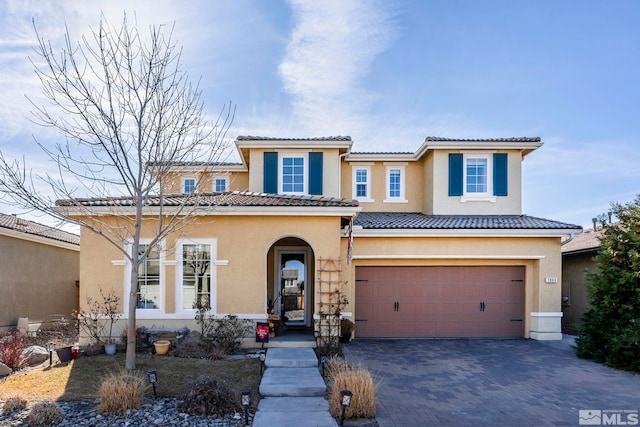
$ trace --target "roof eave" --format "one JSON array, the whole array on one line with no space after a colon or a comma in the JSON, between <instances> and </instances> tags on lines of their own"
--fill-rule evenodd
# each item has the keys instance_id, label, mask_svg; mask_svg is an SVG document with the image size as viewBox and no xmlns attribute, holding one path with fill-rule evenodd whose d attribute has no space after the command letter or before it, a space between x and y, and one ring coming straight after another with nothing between
<instances>
[{"instance_id":1,"label":"roof eave","mask_svg":"<svg viewBox=\"0 0 640 427\"><path fill-rule=\"evenodd\" d=\"M353 233L354 237L507 237L511 238L516 237L566 237L581 232L581 229L475 229L381 229L366 229L356 226Z\"/></svg>"}]
</instances>

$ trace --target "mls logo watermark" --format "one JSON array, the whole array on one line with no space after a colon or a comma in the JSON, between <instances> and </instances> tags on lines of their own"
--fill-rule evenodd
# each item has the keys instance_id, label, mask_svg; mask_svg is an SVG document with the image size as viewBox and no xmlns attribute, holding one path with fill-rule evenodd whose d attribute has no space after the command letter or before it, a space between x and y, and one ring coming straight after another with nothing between
<instances>
[{"instance_id":1,"label":"mls logo watermark","mask_svg":"<svg viewBox=\"0 0 640 427\"><path fill-rule=\"evenodd\" d=\"M579 410L579 425L595 425L632 426L639 424L638 410Z\"/></svg>"}]
</instances>

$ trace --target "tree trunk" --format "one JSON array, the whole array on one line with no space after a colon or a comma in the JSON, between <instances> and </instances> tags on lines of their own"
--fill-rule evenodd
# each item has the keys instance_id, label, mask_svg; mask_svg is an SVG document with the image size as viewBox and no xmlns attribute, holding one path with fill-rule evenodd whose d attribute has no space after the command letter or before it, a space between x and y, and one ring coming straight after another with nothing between
<instances>
[{"instance_id":1,"label":"tree trunk","mask_svg":"<svg viewBox=\"0 0 640 427\"><path fill-rule=\"evenodd\" d=\"M126 357L125 368L128 370L136 370L136 319L137 297L138 271L138 256L134 255L138 253L138 248L136 247L132 252L134 261L131 262L131 280L129 284L129 300L128 315L127 336Z\"/></svg>"}]
</instances>

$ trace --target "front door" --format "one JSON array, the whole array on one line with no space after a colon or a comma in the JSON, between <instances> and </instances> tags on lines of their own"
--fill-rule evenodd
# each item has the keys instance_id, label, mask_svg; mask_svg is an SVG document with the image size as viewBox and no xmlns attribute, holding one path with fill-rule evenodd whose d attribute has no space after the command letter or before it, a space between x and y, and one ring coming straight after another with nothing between
<instances>
[{"instance_id":1,"label":"front door","mask_svg":"<svg viewBox=\"0 0 640 427\"><path fill-rule=\"evenodd\" d=\"M288 326L306 326L308 318L308 283L309 278L308 265L308 250L304 249L280 249L277 253L277 262L275 286L276 286L275 292L277 296L276 312L281 315L282 318Z\"/></svg>"}]
</instances>

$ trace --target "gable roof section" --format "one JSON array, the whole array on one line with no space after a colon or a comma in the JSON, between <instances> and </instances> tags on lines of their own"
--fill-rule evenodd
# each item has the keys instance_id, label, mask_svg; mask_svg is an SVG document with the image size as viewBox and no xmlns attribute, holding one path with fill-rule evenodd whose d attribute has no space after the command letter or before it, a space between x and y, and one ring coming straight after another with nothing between
<instances>
[{"instance_id":1,"label":"gable roof section","mask_svg":"<svg viewBox=\"0 0 640 427\"><path fill-rule=\"evenodd\" d=\"M378 231L420 231L439 232L481 230L490 232L495 231L506 231L511 234L520 232L535 233L540 232L544 234L550 232L561 235L574 234L582 230L580 226L526 215L425 215L421 213L397 213L375 212L360 212L354 221L354 226L363 230Z\"/></svg>"},{"instance_id":2,"label":"gable roof section","mask_svg":"<svg viewBox=\"0 0 640 427\"><path fill-rule=\"evenodd\" d=\"M33 236L41 239L39 241L43 242L50 240L61 242L77 246L80 244L80 238L78 235L71 233L35 222L23 219L13 215L0 214L0 229L7 231L16 237L25 236Z\"/></svg>"}]
</instances>

